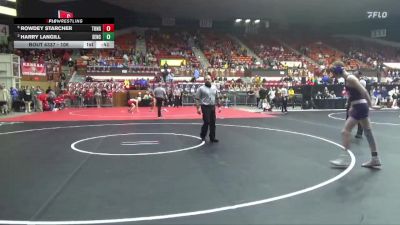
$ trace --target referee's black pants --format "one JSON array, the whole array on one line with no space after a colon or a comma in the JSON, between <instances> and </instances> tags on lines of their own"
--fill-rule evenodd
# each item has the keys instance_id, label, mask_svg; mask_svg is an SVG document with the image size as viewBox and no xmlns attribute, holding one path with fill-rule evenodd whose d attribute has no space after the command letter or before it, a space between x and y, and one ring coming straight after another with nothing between
<instances>
[{"instance_id":1,"label":"referee's black pants","mask_svg":"<svg viewBox=\"0 0 400 225\"><path fill-rule=\"evenodd\" d=\"M156 98L156 104L158 112L158 117L161 117L161 110L162 104L164 100L163 98Z\"/></svg>"},{"instance_id":2,"label":"referee's black pants","mask_svg":"<svg viewBox=\"0 0 400 225\"><path fill-rule=\"evenodd\" d=\"M215 139L216 123L216 118L215 105L201 105L201 107L203 118L203 125L202 125L200 137L203 139L205 139L206 135L207 135L208 127L210 127L210 132L209 134L210 140L214 140Z\"/></svg>"},{"instance_id":3,"label":"referee's black pants","mask_svg":"<svg viewBox=\"0 0 400 225\"><path fill-rule=\"evenodd\" d=\"M179 107L180 105L180 99L181 101L180 96L181 95L176 95L178 96L174 96L174 107Z\"/></svg>"},{"instance_id":4,"label":"referee's black pants","mask_svg":"<svg viewBox=\"0 0 400 225\"><path fill-rule=\"evenodd\" d=\"M287 112L287 108L288 98L289 97L285 96L283 97L282 98L282 104L281 108L282 106L281 111L283 112Z\"/></svg>"}]
</instances>

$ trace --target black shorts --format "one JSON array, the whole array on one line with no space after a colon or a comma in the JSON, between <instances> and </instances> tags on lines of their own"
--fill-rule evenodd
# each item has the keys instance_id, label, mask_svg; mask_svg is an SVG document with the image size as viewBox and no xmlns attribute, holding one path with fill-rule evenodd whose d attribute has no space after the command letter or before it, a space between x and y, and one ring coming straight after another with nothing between
<instances>
[{"instance_id":1,"label":"black shorts","mask_svg":"<svg viewBox=\"0 0 400 225\"><path fill-rule=\"evenodd\" d=\"M367 103L358 103L360 104L355 104L351 106L350 116L349 114L349 116L357 120L360 120L368 117L369 115L369 107Z\"/></svg>"}]
</instances>

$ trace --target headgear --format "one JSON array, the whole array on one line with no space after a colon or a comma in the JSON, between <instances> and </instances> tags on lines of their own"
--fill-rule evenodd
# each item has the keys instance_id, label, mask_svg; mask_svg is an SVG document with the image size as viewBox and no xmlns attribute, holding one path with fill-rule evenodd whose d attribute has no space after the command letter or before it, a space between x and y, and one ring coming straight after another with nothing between
<instances>
[{"instance_id":1,"label":"headgear","mask_svg":"<svg viewBox=\"0 0 400 225\"><path fill-rule=\"evenodd\" d=\"M332 73L336 75L339 75L343 74L344 70L344 63L340 61L337 61L333 63L331 68L330 69Z\"/></svg>"}]
</instances>

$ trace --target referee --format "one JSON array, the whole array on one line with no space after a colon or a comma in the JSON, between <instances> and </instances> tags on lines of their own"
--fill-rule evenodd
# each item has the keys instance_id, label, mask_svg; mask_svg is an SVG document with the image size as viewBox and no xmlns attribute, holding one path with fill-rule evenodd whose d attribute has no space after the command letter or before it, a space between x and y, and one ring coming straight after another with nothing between
<instances>
[{"instance_id":1,"label":"referee","mask_svg":"<svg viewBox=\"0 0 400 225\"><path fill-rule=\"evenodd\" d=\"M163 103L167 98L166 90L163 88L161 82L154 90L154 96L156 99L156 103L158 115L159 118L163 117L162 116L161 112L161 108Z\"/></svg>"},{"instance_id":2,"label":"referee","mask_svg":"<svg viewBox=\"0 0 400 225\"><path fill-rule=\"evenodd\" d=\"M219 141L219 140L215 138L216 124L216 119L215 104L217 104L219 112L221 111L219 99L218 92L217 88L211 84L211 76L207 75L205 78L205 84L197 89L196 95L196 99L197 113L201 115L203 113L203 124L201 130L200 136L203 142L204 141L208 131L208 127L210 127L210 132L209 134L210 142L215 143Z\"/></svg>"}]
</instances>

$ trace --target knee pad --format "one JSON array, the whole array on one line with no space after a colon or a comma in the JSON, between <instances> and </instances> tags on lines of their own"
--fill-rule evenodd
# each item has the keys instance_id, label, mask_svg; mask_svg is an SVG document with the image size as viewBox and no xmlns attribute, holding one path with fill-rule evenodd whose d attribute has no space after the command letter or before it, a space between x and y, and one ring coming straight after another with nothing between
<instances>
[{"instance_id":1,"label":"knee pad","mask_svg":"<svg viewBox=\"0 0 400 225\"><path fill-rule=\"evenodd\" d=\"M371 129L370 128L368 129L364 129L364 135L366 136L367 140L370 144L375 144L375 142L373 134Z\"/></svg>"},{"instance_id":2,"label":"knee pad","mask_svg":"<svg viewBox=\"0 0 400 225\"><path fill-rule=\"evenodd\" d=\"M370 128L366 128L368 129L364 129L364 133L366 137L371 136L373 136L372 131Z\"/></svg>"}]
</instances>

